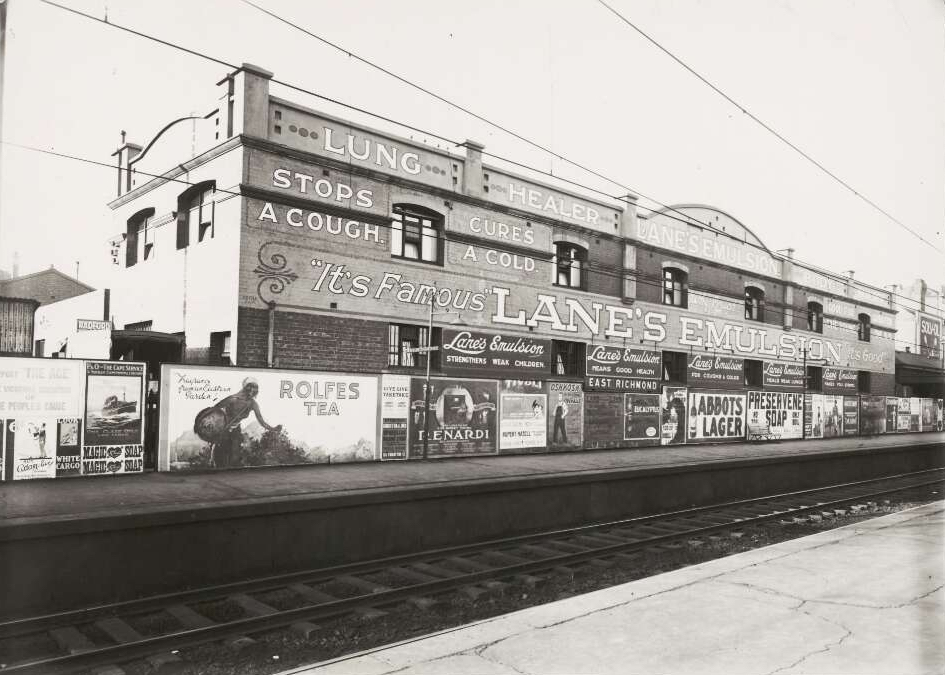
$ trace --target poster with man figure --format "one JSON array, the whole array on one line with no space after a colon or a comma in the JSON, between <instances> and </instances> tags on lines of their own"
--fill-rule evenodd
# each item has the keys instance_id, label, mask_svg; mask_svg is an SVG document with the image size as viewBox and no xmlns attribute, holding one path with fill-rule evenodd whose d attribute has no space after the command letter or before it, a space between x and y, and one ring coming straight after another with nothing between
<instances>
[{"instance_id":1,"label":"poster with man figure","mask_svg":"<svg viewBox=\"0 0 945 675\"><path fill-rule=\"evenodd\" d=\"M578 382L548 382L548 403L547 416L548 420L547 441L547 449L552 450L574 450L583 448L583 419L584 397L582 384Z\"/></svg>"},{"instance_id":2,"label":"poster with man figure","mask_svg":"<svg viewBox=\"0 0 945 675\"><path fill-rule=\"evenodd\" d=\"M411 411L409 422L409 457L415 459L423 456L425 438L427 438L427 457L440 457L491 454L497 454L497 417L498 383L494 381L444 378L430 379L429 408L425 392L426 382L424 378L412 378L410 391Z\"/></svg>"}]
</instances>

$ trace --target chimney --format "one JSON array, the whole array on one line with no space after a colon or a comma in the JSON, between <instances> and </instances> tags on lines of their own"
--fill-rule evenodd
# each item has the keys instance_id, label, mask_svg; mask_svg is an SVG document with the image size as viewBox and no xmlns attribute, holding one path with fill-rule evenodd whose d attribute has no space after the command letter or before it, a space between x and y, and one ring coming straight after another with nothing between
<instances>
[{"instance_id":1,"label":"chimney","mask_svg":"<svg viewBox=\"0 0 945 675\"><path fill-rule=\"evenodd\" d=\"M239 69L229 74L216 84L223 89L220 110L225 123L225 138L243 134L264 139L268 138L269 124L269 81L273 78L273 73L255 65L244 62Z\"/></svg>"},{"instance_id":2,"label":"chimney","mask_svg":"<svg viewBox=\"0 0 945 675\"><path fill-rule=\"evenodd\" d=\"M919 294L920 310L924 312L926 309L926 301L928 289L927 282L923 279L919 279Z\"/></svg>"},{"instance_id":3,"label":"chimney","mask_svg":"<svg viewBox=\"0 0 945 675\"><path fill-rule=\"evenodd\" d=\"M118 198L132 189L132 174L130 170L130 164L132 160L140 154L143 148L139 145L130 142L126 142L126 133L123 129L120 133L121 137L121 141L120 145L116 151L112 153L112 156L117 156L117 194Z\"/></svg>"},{"instance_id":4,"label":"chimney","mask_svg":"<svg viewBox=\"0 0 945 675\"><path fill-rule=\"evenodd\" d=\"M463 179L463 193L472 196L482 198L487 191L484 187L485 182L482 161L482 152L484 149L484 145L468 139L457 147L466 148L466 156L464 164Z\"/></svg>"}]
</instances>

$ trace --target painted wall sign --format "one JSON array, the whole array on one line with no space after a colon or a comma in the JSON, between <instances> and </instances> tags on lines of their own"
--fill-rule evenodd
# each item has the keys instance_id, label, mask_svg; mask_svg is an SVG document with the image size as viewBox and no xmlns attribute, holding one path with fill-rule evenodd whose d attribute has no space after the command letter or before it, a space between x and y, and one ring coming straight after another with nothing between
<instances>
[{"instance_id":1,"label":"painted wall sign","mask_svg":"<svg viewBox=\"0 0 945 675\"><path fill-rule=\"evenodd\" d=\"M822 370L823 382L823 391L826 393L850 393L855 394L858 389L858 372L854 370L838 368L826 367Z\"/></svg>"},{"instance_id":2,"label":"painted wall sign","mask_svg":"<svg viewBox=\"0 0 945 675\"><path fill-rule=\"evenodd\" d=\"M637 239L654 246L728 265L762 275L781 278L782 274L782 262L759 248L740 241L732 237L657 215L650 218L638 218L634 232Z\"/></svg>"},{"instance_id":3,"label":"painted wall sign","mask_svg":"<svg viewBox=\"0 0 945 675\"><path fill-rule=\"evenodd\" d=\"M736 321L743 321L745 309L743 300L712 294L701 290L697 292L690 292L687 296L688 310L703 315Z\"/></svg>"},{"instance_id":4,"label":"painted wall sign","mask_svg":"<svg viewBox=\"0 0 945 675\"><path fill-rule=\"evenodd\" d=\"M917 343L919 346L919 352L921 356L939 360L942 358L942 321L936 317L918 312L916 313L917 323Z\"/></svg>"},{"instance_id":5,"label":"painted wall sign","mask_svg":"<svg viewBox=\"0 0 945 675\"><path fill-rule=\"evenodd\" d=\"M547 444L547 430L548 396L542 381L531 381L503 380L501 385L499 417L499 450L511 449L542 448Z\"/></svg>"},{"instance_id":6,"label":"painted wall sign","mask_svg":"<svg viewBox=\"0 0 945 675\"><path fill-rule=\"evenodd\" d=\"M585 380L585 388L589 390L602 391L621 391L647 393L654 393L659 391L660 384L659 380L647 380L619 377L611 377L587 376Z\"/></svg>"},{"instance_id":7,"label":"painted wall sign","mask_svg":"<svg viewBox=\"0 0 945 675\"><path fill-rule=\"evenodd\" d=\"M111 330L111 322L102 320L77 319L77 325L76 327L77 331L102 331Z\"/></svg>"},{"instance_id":8,"label":"painted wall sign","mask_svg":"<svg viewBox=\"0 0 945 675\"><path fill-rule=\"evenodd\" d=\"M882 396L861 396L859 400L860 404L859 427L860 434L867 435L874 435L886 433L887 429L887 398ZM894 401L896 399L888 399Z\"/></svg>"},{"instance_id":9,"label":"painted wall sign","mask_svg":"<svg viewBox=\"0 0 945 675\"><path fill-rule=\"evenodd\" d=\"M774 440L802 438L804 429L804 395L797 393L749 391L747 402L747 440Z\"/></svg>"},{"instance_id":10,"label":"painted wall sign","mask_svg":"<svg viewBox=\"0 0 945 675\"><path fill-rule=\"evenodd\" d=\"M688 398L687 442L707 442L729 440L741 440L745 438L746 394L718 391L690 391Z\"/></svg>"},{"instance_id":11,"label":"painted wall sign","mask_svg":"<svg viewBox=\"0 0 945 675\"><path fill-rule=\"evenodd\" d=\"M638 394L624 393L624 431L623 436L624 440L647 441L657 445L660 441L660 396L656 394Z\"/></svg>"},{"instance_id":12,"label":"painted wall sign","mask_svg":"<svg viewBox=\"0 0 945 675\"><path fill-rule=\"evenodd\" d=\"M570 450L581 449L583 444L583 429L584 393L580 383L572 382L552 382L547 382L548 390L548 416L547 447L551 450Z\"/></svg>"},{"instance_id":13,"label":"painted wall sign","mask_svg":"<svg viewBox=\"0 0 945 675\"><path fill-rule=\"evenodd\" d=\"M616 222L610 214L621 211L617 208L604 206L566 193L557 191L502 174L493 170L487 170L489 177L488 187L490 196L514 207L564 221L579 224L600 230L611 222Z\"/></svg>"},{"instance_id":14,"label":"painted wall sign","mask_svg":"<svg viewBox=\"0 0 945 675\"><path fill-rule=\"evenodd\" d=\"M383 374L381 380L381 448L380 459L385 460L407 460L407 432L410 409L410 376Z\"/></svg>"},{"instance_id":15,"label":"painted wall sign","mask_svg":"<svg viewBox=\"0 0 945 675\"><path fill-rule=\"evenodd\" d=\"M652 379L659 380L662 375L662 352L654 350L630 347L622 347L603 345L588 345L586 352L586 375L591 375L638 379Z\"/></svg>"},{"instance_id":16,"label":"painted wall sign","mask_svg":"<svg viewBox=\"0 0 945 675\"><path fill-rule=\"evenodd\" d=\"M501 376L508 376L510 372L516 372L541 379L550 372L551 362L551 341L519 335L490 333L475 330L442 328L441 364L444 371L457 374L482 374L486 371L491 371Z\"/></svg>"},{"instance_id":17,"label":"painted wall sign","mask_svg":"<svg viewBox=\"0 0 945 675\"><path fill-rule=\"evenodd\" d=\"M437 457L492 454L497 453L497 417L498 385L495 381L437 378L430 380L429 412L425 411L425 380L421 378L411 378L411 414L409 426L409 458L422 458L424 439L428 431L428 457ZM429 423L424 421L428 413Z\"/></svg>"},{"instance_id":18,"label":"painted wall sign","mask_svg":"<svg viewBox=\"0 0 945 675\"><path fill-rule=\"evenodd\" d=\"M687 383L693 387L706 387L739 389L744 387L744 360L739 358L718 355L700 354L694 354L688 357L687 366Z\"/></svg>"},{"instance_id":19,"label":"painted wall sign","mask_svg":"<svg viewBox=\"0 0 945 675\"><path fill-rule=\"evenodd\" d=\"M376 459L378 388L378 377L288 370L258 370L164 364L162 368L161 426L159 449L160 470L184 471L191 469L226 468L335 462L368 461Z\"/></svg>"},{"instance_id":20,"label":"painted wall sign","mask_svg":"<svg viewBox=\"0 0 945 675\"><path fill-rule=\"evenodd\" d=\"M663 387L661 398L661 445L676 445L685 443L687 426L687 389L683 387Z\"/></svg>"},{"instance_id":21,"label":"painted wall sign","mask_svg":"<svg viewBox=\"0 0 945 675\"><path fill-rule=\"evenodd\" d=\"M802 391L805 383L805 372L803 364L766 361L763 366L763 387L784 390Z\"/></svg>"},{"instance_id":22,"label":"painted wall sign","mask_svg":"<svg viewBox=\"0 0 945 675\"><path fill-rule=\"evenodd\" d=\"M84 391L84 361L19 358L1 358L0 363L0 415L9 418L23 418L40 417L45 418L80 417Z\"/></svg>"}]
</instances>

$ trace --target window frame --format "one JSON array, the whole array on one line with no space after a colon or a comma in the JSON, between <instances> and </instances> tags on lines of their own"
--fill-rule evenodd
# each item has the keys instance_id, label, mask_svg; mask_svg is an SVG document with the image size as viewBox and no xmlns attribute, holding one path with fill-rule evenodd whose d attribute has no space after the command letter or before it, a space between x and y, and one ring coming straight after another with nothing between
<instances>
[{"instance_id":1,"label":"window frame","mask_svg":"<svg viewBox=\"0 0 945 675\"><path fill-rule=\"evenodd\" d=\"M859 313L857 322L858 341L871 342L871 316L865 313Z\"/></svg>"},{"instance_id":2,"label":"window frame","mask_svg":"<svg viewBox=\"0 0 945 675\"><path fill-rule=\"evenodd\" d=\"M823 366L808 365L805 375L805 392L823 392Z\"/></svg>"},{"instance_id":3,"label":"window frame","mask_svg":"<svg viewBox=\"0 0 945 675\"><path fill-rule=\"evenodd\" d=\"M871 390L871 375L870 371L859 370L857 378L857 392L860 394L869 394Z\"/></svg>"},{"instance_id":4,"label":"window frame","mask_svg":"<svg viewBox=\"0 0 945 675\"><path fill-rule=\"evenodd\" d=\"M823 306L820 302L814 301L808 301L807 308L807 321L808 331L822 334L824 318L823 313Z\"/></svg>"},{"instance_id":5,"label":"window frame","mask_svg":"<svg viewBox=\"0 0 945 675\"><path fill-rule=\"evenodd\" d=\"M391 257L432 265L442 266L444 255L443 249L445 220L442 214L426 207L407 203L399 203L392 206L390 234L390 247ZM425 246L431 237L434 239L430 248L434 259L424 257L427 253ZM416 249L416 256L406 254L406 247L408 243ZM407 222L410 217L417 221L415 226ZM408 227L416 227L416 233L409 233ZM427 231L433 231L433 235L428 234Z\"/></svg>"},{"instance_id":6,"label":"window frame","mask_svg":"<svg viewBox=\"0 0 945 675\"><path fill-rule=\"evenodd\" d=\"M204 241L208 231L212 239L215 233L215 200L213 196L216 191L216 180L208 180L192 185L177 196L177 211L175 215L177 224L176 249L180 250L188 247L191 242L191 231L193 223L192 212L197 211L197 243Z\"/></svg>"},{"instance_id":7,"label":"window frame","mask_svg":"<svg viewBox=\"0 0 945 675\"><path fill-rule=\"evenodd\" d=\"M403 351L408 347L417 347L428 346L429 342L427 338L428 326L416 324L398 323L388 323L388 368L414 370L427 368L427 359L432 356L430 363L430 370L440 370L440 352L412 353ZM441 329L433 326L432 335L432 345L441 346Z\"/></svg>"},{"instance_id":8,"label":"window frame","mask_svg":"<svg viewBox=\"0 0 945 675\"><path fill-rule=\"evenodd\" d=\"M670 266L665 266L662 270L662 283L661 304L667 306L678 307L684 309L688 308L688 272L678 267ZM667 293L673 300L667 303ZM678 293L678 302L676 302L677 298Z\"/></svg>"},{"instance_id":9,"label":"window frame","mask_svg":"<svg viewBox=\"0 0 945 675\"><path fill-rule=\"evenodd\" d=\"M689 354L685 352L669 350L662 350L661 378L661 382L668 383L678 383L687 384L688 364L688 358Z\"/></svg>"},{"instance_id":10,"label":"window frame","mask_svg":"<svg viewBox=\"0 0 945 675\"><path fill-rule=\"evenodd\" d=\"M555 241L554 246L555 250L553 258L553 285L564 288L569 288L577 290L587 290L587 274L588 252L584 247L569 241ZM567 282L561 283L563 273ZM574 275L577 271L577 283L575 283Z\"/></svg>"},{"instance_id":11,"label":"window frame","mask_svg":"<svg viewBox=\"0 0 945 675\"><path fill-rule=\"evenodd\" d=\"M764 371L764 362L759 359L744 359L744 384L748 387L763 387Z\"/></svg>"},{"instance_id":12,"label":"window frame","mask_svg":"<svg viewBox=\"0 0 945 675\"><path fill-rule=\"evenodd\" d=\"M552 339L550 372L553 376L584 377L586 370L586 344L582 342Z\"/></svg>"},{"instance_id":13,"label":"window frame","mask_svg":"<svg viewBox=\"0 0 945 675\"><path fill-rule=\"evenodd\" d=\"M155 211L154 206L139 210L126 220L125 247L126 247L125 256L125 268L135 266L139 261L139 233L141 230L141 224L144 223L145 227L149 219L153 218ZM143 254L140 262L144 261Z\"/></svg>"},{"instance_id":14,"label":"window frame","mask_svg":"<svg viewBox=\"0 0 945 675\"><path fill-rule=\"evenodd\" d=\"M744 301L745 305L745 320L760 322L764 322L765 308L765 293L764 289L757 286L749 285L745 287Z\"/></svg>"}]
</instances>

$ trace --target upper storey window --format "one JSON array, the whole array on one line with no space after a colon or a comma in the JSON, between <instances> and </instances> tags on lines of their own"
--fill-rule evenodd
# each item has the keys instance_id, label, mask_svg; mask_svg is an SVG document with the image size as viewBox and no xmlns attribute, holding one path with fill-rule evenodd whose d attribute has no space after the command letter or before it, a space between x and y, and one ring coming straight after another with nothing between
<instances>
[{"instance_id":1,"label":"upper storey window","mask_svg":"<svg viewBox=\"0 0 945 675\"><path fill-rule=\"evenodd\" d=\"M807 318L808 330L813 332L822 333L823 331L823 307L820 303L812 301L808 303L808 310Z\"/></svg>"},{"instance_id":2,"label":"upper storey window","mask_svg":"<svg viewBox=\"0 0 945 675\"><path fill-rule=\"evenodd\" d=\"M579 289L585 288L587 256L587 251L581 247L567 242L557 242L555 246L554 268L555 272L555 285Z\"/></svg>"},{"instance_id":3,"label":"upper storey window","mask_svg":"<svg viewBox=\"0 0 945 675\"><path fill-rule=\"evenodd\" d=\"M664 305L668 305L685 308L687 307L688 282L688 275L684 270L667 266L663 271L663 288L662 301Z\"/></svg>"},{"instance_id":4,"label":"upper storey window","mask_svg":"<svg viewBox=\"0 0 945 675\"><path fill-rule=\"evenodd\" d=\"M759 321L764 321L764 290L751 286L745 287L745 318L750 320Z\"/></svg>"},{"instance_id":5,"label":"upper storey window","mask_svg":"<svg viewBox=\"0 0 945 675\"><path fill-rule=\"evenodd\" d=\"M192 186L179 195L177 202L177 249L187 248L193 236L191 232L196 232L197 242L202 241L206 238L212 238L214 233L214 206L213 196L215 189L215 181L206 181Z\"/></svg>"},{"instance_id":6,"label":"upper storey window","mask_svg":"<svg viewBox=\"0 0 945 675\"><path fill-rule=\"evenodd\" d=\"M152 249L146 247L154 245L147 242L147 226L149 221L155 214L155 208L146 208L136 213L129 218L126 224L125 244L126 248L126 267L130 267L136 264L140 258L144 261L150 254Z\"/></svg>"},{"instance_id":7,"label":"upper storey window","mask_svg":"<svg viewBox=\"0 0 945 675\"><path fill-rule=\"evenodd\" d=\"M871 320L869 314L861 313L858 317L858 339L861 341L869 342L871 333Z\"/></svg>"},{"instance_id":8,"label":"upper storey window","mask_svg":"<svg viewBox=\"0 0 945 675\"><path fill-rule=\"evenodd\" d=\"M442 265L442 243L443 217L434 211L418 206L406 204L398 204L393 207L391 230L391 252L392 256Z\"/></svg>"}]
</instances>

